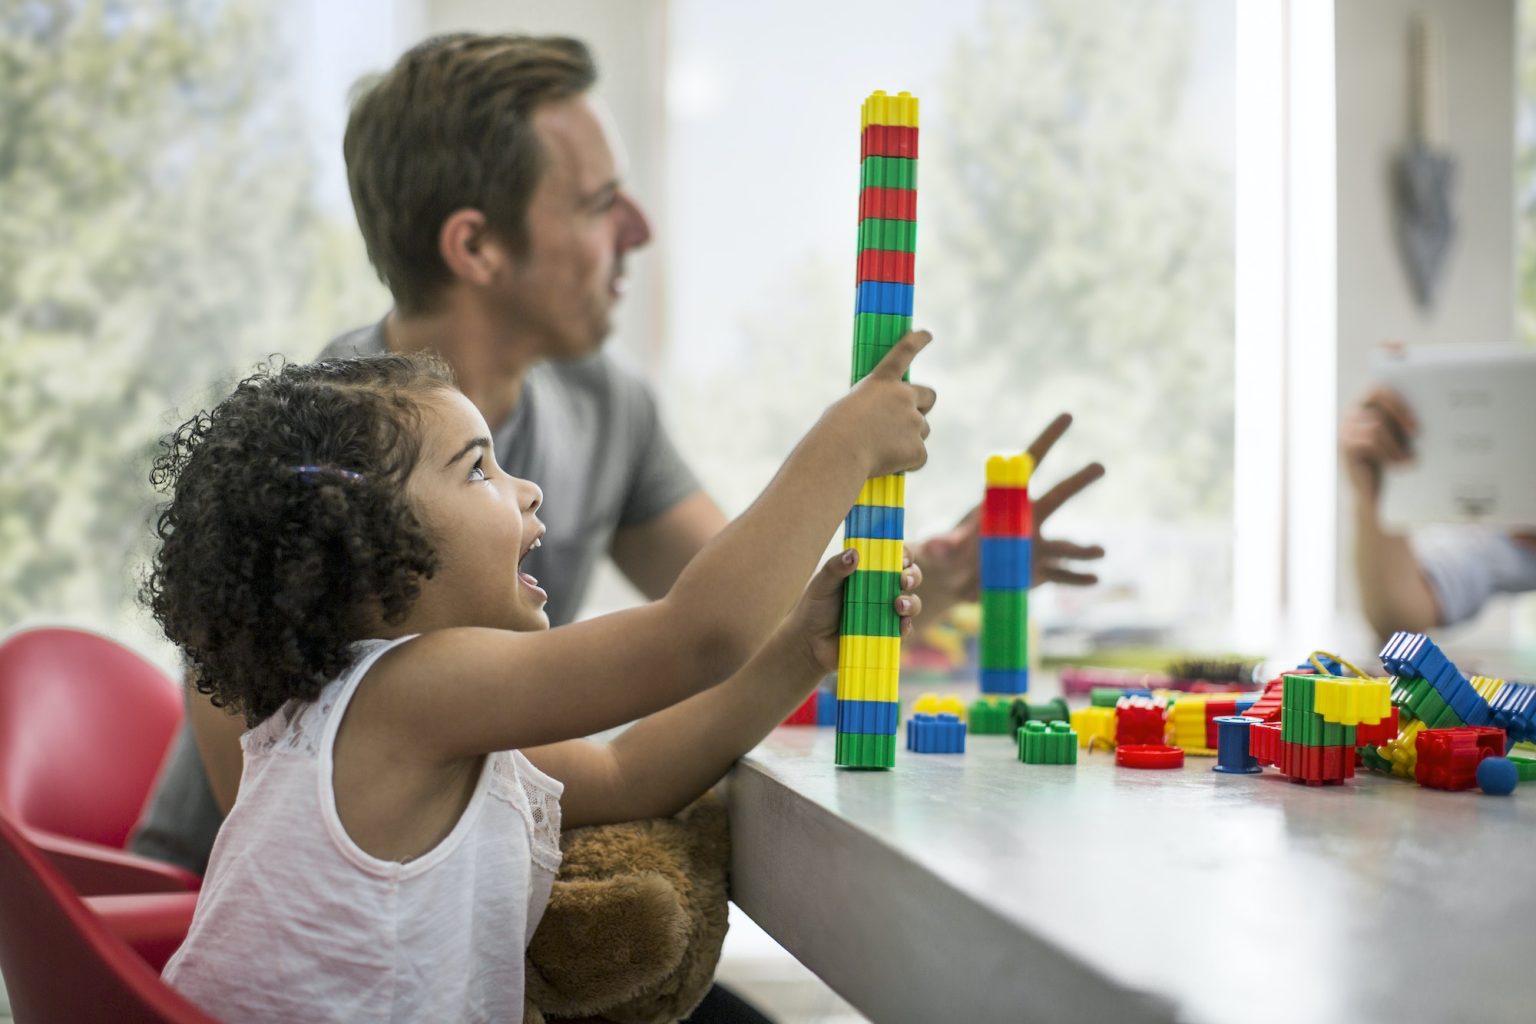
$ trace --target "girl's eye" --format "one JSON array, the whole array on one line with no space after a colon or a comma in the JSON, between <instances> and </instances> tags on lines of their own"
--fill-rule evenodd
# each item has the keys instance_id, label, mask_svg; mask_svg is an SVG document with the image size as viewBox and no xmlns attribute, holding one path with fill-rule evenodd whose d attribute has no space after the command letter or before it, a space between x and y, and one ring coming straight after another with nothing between
<instances>
[{"instance_id":1,"label":"girl's eye","mask_svg":"<svg viewBox=\"0 0 1536 1024\"><path fill-rule=\"evenodd\" d=\"M469 474L469 480L472 482L484 482L488 481L488 477L484 469L484 457L482 454L476 461Z\"/></svg>"}]
</instances>

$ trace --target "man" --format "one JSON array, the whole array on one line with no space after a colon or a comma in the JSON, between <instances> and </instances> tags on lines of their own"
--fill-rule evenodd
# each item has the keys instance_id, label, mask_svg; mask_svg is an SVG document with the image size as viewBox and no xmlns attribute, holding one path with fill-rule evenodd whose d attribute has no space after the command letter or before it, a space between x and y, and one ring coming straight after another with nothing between
<instances>
[{"instance_id":1,"label":"man","mask_svg":"<svg viewBox=\"0 0 1536 1024\"><path fill-rule=\"evenodd\" d=\"M1389 531L1381 521L1379 506L1383 468L1410 461L1419 423L1401 395L1385 387L1375 387L1347 412L1340 428L1340 446L1350 486L1355 496L1355 566L1364 614L1375 632L1383 638L1398 630L1419 632L1472 619L1493 594L1536 590L1536 535L1480 526L1449 527L1426 532L1413 538Z\"/></svg>"},{"instance_id":2,"label":"man","mask_svg":"<svg viewBox=\"0 0 1536 1024\"><path fill-rule=\"evenodd\" d=\"M572 620L598 559L607 554L648 599L663 596L689 559L728 522L676 453L645 385L600 352L623 288L626 257L650 239L650 225L622 184L605 119L590 93L597 73L585 46L573 39L460 35L430 39L411 50L356 101L346 132L345 153L352 196L371 261L391 291L396 308L381 322L335 339L322 357L433 348L453 367L460 387L494 428L497 457L507 471L543 487L544 545L524 563L549 584L551 625ZM131 848L202 872L219 824L235 798L241 771L241 723L192 692L187 717ZM934 615L977 593L977 510L973 509L953 530L916 547L925 610ZM1101 548L1041 540L1036 545L1036 581L1095 582L1064 562L1103 557ZM1036 525L1104 472L1097 463L1083 468L1036 501ZM1061 416L1030 446L1039 461L1067 428L1071 417Z\"/></svg>"}]
</instances>

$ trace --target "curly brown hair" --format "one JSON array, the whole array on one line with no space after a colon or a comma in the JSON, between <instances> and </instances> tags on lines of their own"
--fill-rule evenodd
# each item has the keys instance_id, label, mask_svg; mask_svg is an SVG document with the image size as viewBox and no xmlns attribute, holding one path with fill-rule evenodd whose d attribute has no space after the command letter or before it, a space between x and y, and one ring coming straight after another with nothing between
<instances>
[{"instance_id":1,"label":"curly brown hair","mask_svg":"<svg viewBox=\"0 0 1536 1024\"><path fill-rule=\"evenodd\" d=\"M274 357L210 411L199 412L163 440L149 479L170 498L159 508L154 531L160 540L141 594L166 634L189 659L198 689L254 726L292 699L311 700L344 669L371 621L399 622L437 566L430 539L406 499L404 484L420 456L420 399L455 386L447 366L431 355L382 355L294 365Z\"/></svg>"}]
</instances>

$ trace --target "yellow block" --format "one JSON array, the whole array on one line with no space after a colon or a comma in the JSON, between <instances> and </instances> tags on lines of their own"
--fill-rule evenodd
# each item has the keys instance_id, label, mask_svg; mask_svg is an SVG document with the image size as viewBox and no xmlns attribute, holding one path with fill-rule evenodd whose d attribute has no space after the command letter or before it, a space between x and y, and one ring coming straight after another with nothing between
<instances>
[{"instance_id":1,"label":"yellow block","mask_svg":"<svg viewBox=\"0 0 1536 1024\"><path fill-rule=\"evenodd\" d=\"M1070 717L1072 729L1076 732L1081 747L1087 747L1091 739L1096 736L1111 743L1114 743L1116 722L1115 707L1086 707L1071 712Z\"/></svg>"},{"instance_id":2,"label":"yellow block","mask_svg":"<svg viewBox=\"0 0 1536 1024\"><path fill-rule=\"evenodd\" d=\"M1345 725L1376 724L1391 713L1391 686L1388 680L1348 678L1318 677L1315 684L1314 709L1327 722Z\"/></svg>"},{"instance_id":3,"label":"yellow block","mask_svg":"<svg viewBox=\"0 0 1536 1024\"><path fill-rule=\"evenodd\" d=\"M914 714L952 714L964 721L966 717L964 703L957 696L941 696L931 693L921 695L913 704L910 711Z\"/></svg>"},{"instance_id":4,"label":"yellow block","mask_svg":"<svg viewBox=\"0 0 1536 1024\"><path fill-rule=\"evenodd\" d=\"M861 128L874 124L918 128L919 101L905 90L892 97L882 90L877 90L866 99L861 109Z\"/></svg>"},{"instance_id":5,"label":"yellow block","mask_svg":"<svg viewBox=\"0 0 1536 1024\"><path fill-rule=\"evenodd\" d=\"M1392 763L1392 771L1396 775L1410 779L1414 777L1417 757L1416 744L1417 735L1424 727L1423 720L1415 720L1406 724L1395 739L1378 747L1378 754Z\"/></svg>"},{"instance_id":6,"label":"yellow block","mask_svg":"<svg viewBox=\"0 0 1536 1024\"><path fill-rule=\"evenodd\" d=\"M856 501L860 505L879 507L904 507L904 474L874 478L866 481Z\"/></svg>"},{"instance_id":7,"label":"yellow block","mask_svg":"<svg viewBox=\"0 0 1536 1024\"><path fill-rule=\"evenodd\" d=\"M1505 685L1505 680L1481 676L1472 676L1469 681L1476 692L1487 701L1491 702Z\"/></svg>"},{"instance_id":8,"label":"yellow block","mask_svg":"<svg viewBox=\"0 0 1536 1024\"><path fill-rule=\"evenodd\" d=\"M878 572L900 572L904 566L903 542L901 540L865 538L845 538L844 550L853 549L858 551L859 559L857 567L860 570Z\"/></svg>"},{"instance_id":9,"label":"yellow block","mask_svg":"<svg viewBox=\"0 0 1536 1024\"><path fill-rule=\"evenodd\" d=\"M986 486L991 487L1023 488L1028 486L1034 466L1033 456L1026 452L1015 455L993 455L988 458L986 465Z\"/></svg>"}]
</instances>

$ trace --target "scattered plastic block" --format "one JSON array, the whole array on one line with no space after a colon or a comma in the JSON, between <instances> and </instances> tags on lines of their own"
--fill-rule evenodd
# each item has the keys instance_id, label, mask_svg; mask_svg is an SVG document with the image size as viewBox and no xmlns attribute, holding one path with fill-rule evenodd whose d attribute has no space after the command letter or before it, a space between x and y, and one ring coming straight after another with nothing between
<instances>
[{"instance_id":1,"label":"scattered plastic block","mask_svg":"<svg viewBox=\"0 0 1536 1024\"><path fill-rule=\"evenodd\" d=\"M1491 756L1504 757L1506 738L1503 730L1490 727L1461 727L1449 729L1425 729L1419 732L1416 742L1417 754L1415 777L1421 786L1449 790L1466 790L1477 784L1476 775L1480 761Z\"/></svg>"},{"instance_id":2,"label":"scattered plastic block","mask_svg":"<svg viewBox=\"0 0 1536 1024\"><path fill-rule=\"evenodd\" d=\"M1163 745L1167 707L1164 701L1137 697L1121 698L1116 707L1116 728L1115 739L1117 744L1152 745Z\"/></svg>"},{"instance_id":3,"label":"scattered plastic block","mask_svg":"<svg viewBox=\"0 0 1536 1024\"><path fill-rule=\"evenodd\" d=\"M1007 735L1011 733L1009 701L1002 698L981 698L971 704L968 712L969 728L972 735Z\"/></svg>"},{"instance_id":4,"label":"scattered plastic block","mask_svg":"<svg viewBox=\"0 0 1536 1024\"><path fill-rule=\"evenodd\" d=\"M1096 737L1112 746L1115 740L1117 715L1114 707L1091 706L1071 712L1070 723L1078 737L1080 746L1088 747Z\"/></svg>"},{"instance_id":5,"label":"scattered plastic block","mask_svg":"<svg viewBox=\"0 0 1536 1024\"><path fill-rule=\"evenodd\" d=\"M1077 736L1066 722L1053 722L1048 724L1032 720L1019 729L1017 734L1019 761L1029 764L1076 764L1078 747Z\"/></svg>"},{"instance_id":6,"label":"scattered plastic block","mask_svg":"<svg viewBox=\"0 0 1536 1024\"><path fill-rule=\"evenodd\" d=\"M1121 744L1116 747L1115 755L1118 766L1142 769L1170 769L1182 767L1184 760L1184 751L1179 748L1163 744Z\"/></svg>"},{"instance_id":7,"label":"scattered plastic block","mask_svg":"<svg viewBox=\"0 0 1536 1024\"><path fill-rule=\"evenodd\" d=\"M1225 774L1255 774L1261 772L1262 768L1250 750L1252 727L1260 723L1255 719L1237 716L1222 716L1215 720L1218 729L1217 740L1217 762L1212 771Z\"/></svg>"},{"instance_id":8,"label":"scattered plastic block","mask_svg":"<svg viewBox=\"0 0 1536 1024\"><path fill-rule=\"evenodd\" d=\"M965 752L966 724L953 714L942 712L937 714L915 713L907 721L907 749L915 753L960 754Z\"/></svg>"}]
</instances>

